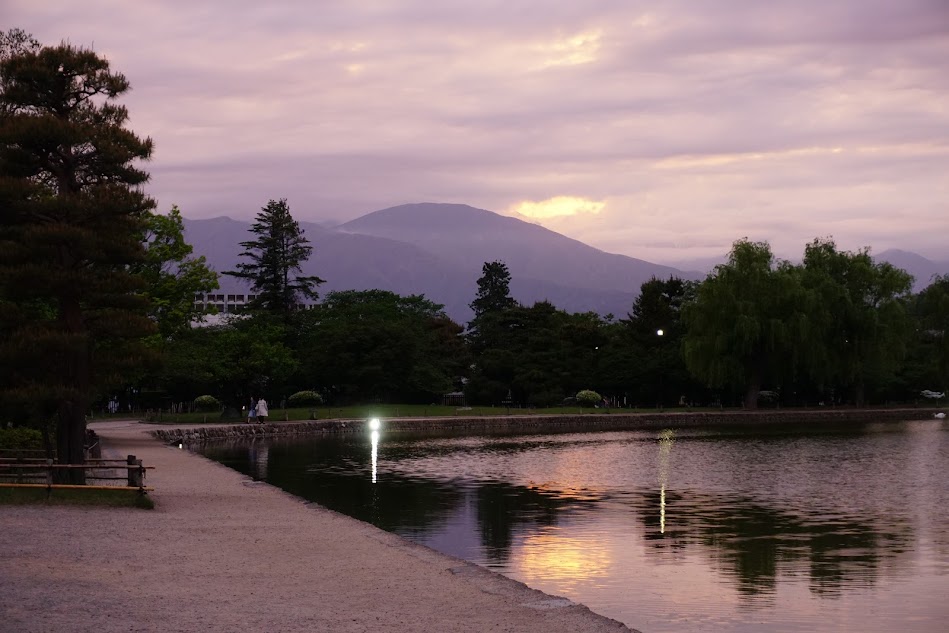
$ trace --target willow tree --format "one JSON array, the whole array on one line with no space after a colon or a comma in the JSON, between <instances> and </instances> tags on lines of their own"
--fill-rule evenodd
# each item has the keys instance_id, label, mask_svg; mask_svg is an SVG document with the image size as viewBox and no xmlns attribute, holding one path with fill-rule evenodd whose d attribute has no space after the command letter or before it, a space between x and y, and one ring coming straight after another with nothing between
<instances>
[{"instance_id":1,"label":"willow tree","mask_svg":"<svg viewBox=\"0 0 949 633\"><path fill-rule=\"evenodd\" d=\"M885 262L875 263L866 248L857 252L839 251L832 239L816 239L805 247L802 269L802 282L809 295L809 314L811 321L810 344L806 346L810 374L819 384L832 385L850 390L857 405L864 404L866 388L883 382L897 370L899 362L904 356L911 328L906 306L912 283L911 275Z\"/></svg>"},{"instance_id":2,"label":"willow tree","mask_svg":"<svg viewBox=\"0 0 949 633\"><path fill-rule=\"evenodd\" d=\"M935 370L933 377L936 383L926 388L939 390L944 393L949 390L949 275L936 276L928 287L918 294L916 308L922 336L929 344L931 354L928 360Z\"/></svg>"},{"instance_id":3,"label":"willow tree","mask_svg":"<svg viewBox=\"0 0 949 633\"><path fill-rule=\"evenodd\" d=\"M254 309L286 317L304 299L314 299L318 297L316 287L325 281L316 276L304 276L301 268L311 255L313 250L296 220L292 217L286 199L271 200L258 214L249 231L257 238L240 243L244 250L240 256L246 260L237 264L237 269L223 274L247 280L257 295L251 305Z\"/></svg>"},{"instance_id":4,"label":"willow tree","mask_svg":"<svg viewBox=\"0 0 949 633\"><path fill-rule=\"evenodd\" d=\"M143 258L142 223L154 203L139 188L149 177L134 164L151 156L152 140L139 138L125 127L128 112L114 100L130 88L125 76L111 71L108 62L91 51L63 44L53 47L21 46L0 57L0 338L0 401L4 402L8 419L30 419L43 424L55 419L57 455L62 463L84 463L85 415L98 390L119 380L128 365L141 361L141 336L151 330L137 279L128 268ZM73 469L70 481L83 481L82 469Z\"/></svg>"},{"instance_id":5,"label":"willow tree","mask_svg":"<svg viewBox=\"0 0 949 633\"><path fill-rule=\"evenodd\" d=\"M796 363L797 345L806 326L806 319L801 306L801 292L797 277L792 267L784 263L776 264L768 243L740 240L734 244L727 263L720 265L699 287L695 300L686 304L683 313L686 329L683 341L683 352L687 367L695 376L712 387L728 387L744 390L744 407L756 409L759 393L764 385L776 387L786 380Z\"/></svg>"}]
</instances>

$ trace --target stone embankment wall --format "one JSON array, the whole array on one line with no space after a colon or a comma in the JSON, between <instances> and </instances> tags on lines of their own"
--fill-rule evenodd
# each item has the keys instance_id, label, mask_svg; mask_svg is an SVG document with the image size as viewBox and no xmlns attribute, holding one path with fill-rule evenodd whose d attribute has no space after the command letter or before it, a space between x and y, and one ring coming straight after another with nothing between
<instances>
[{"instance_id":1,"label":"stone embankment wall","mask_svg":"<svg viewBox=\"0 0 949 633\"><path fill-rule=\"evenodd\" d=\"M613 413L609 414L461 417L383 419L382 428L386 431L447 432L512 431L645 430L650 429L752 425L857 423L932 419L937 409L918 409L870 409L768 410L716 412L672 412L648 414ZM190 443L225 439L367 432L367 421L349 419L258 424L237 424L230 426L200 426L156 430L151 433L161 441Z\"/></svg>"}]
</instances>

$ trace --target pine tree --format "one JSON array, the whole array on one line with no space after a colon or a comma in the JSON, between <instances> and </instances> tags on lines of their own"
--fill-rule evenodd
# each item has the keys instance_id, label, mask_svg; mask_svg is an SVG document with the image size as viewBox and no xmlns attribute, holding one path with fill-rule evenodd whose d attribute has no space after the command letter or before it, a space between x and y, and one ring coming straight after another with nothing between
<instances>
[{"instance_id":1,"label":"pine tree","mask_svg":"<svg viewBox=\"0 0 949 633\"><path fill-rule=\"evenodd\" d=\"M250 230L258 238L240 243L244 250L240 255L250 261L238 263L236 271L228 271L224 274L249 281L257 296L250 308L286 316L298 305L301 299L317 299L315 287L325 282L317 276L301 276L302 266L312 253L312 249L301 228L291 215L285 198L278 201L272 200L261 210Z\"/></svg>"},{"instance_id":2,"label":"pine tree","mask_svg":"<svg viewBox=\"0 0 949 633\"><path fill-rule=\"evenodd\" d=\"M137 280L128 267L143 258L142 221L154 204L139 188L149 177L132 163L149 158L153 143L126 130L127 110L113 101L130 87L125 77L110 70L108 61L89 51L65 44L46 48L29 44L5 49L0 58L0 370L0 399L7 407L7 419L45 425L55 419L58 458L63 463L80 464L84 461L85 415L95 395L142 359L141 337L151 329ZM82 469L72 469L67 480L83 482Z\"/></svg>"},{"instance_id":3,"label":"pine tree","mask_svg":"<svg viewBox=\"0 0 949 633\"><path fill-rule=\"evenodd\" d=\"M516 302L510 295L509 287L511 276L506 264L500 261L484 262L482 276L478 281L478 291L476 299L470 304L475 316L475 322L486 313L495 313L517 306Z\"/></svg>"}]
</instances>

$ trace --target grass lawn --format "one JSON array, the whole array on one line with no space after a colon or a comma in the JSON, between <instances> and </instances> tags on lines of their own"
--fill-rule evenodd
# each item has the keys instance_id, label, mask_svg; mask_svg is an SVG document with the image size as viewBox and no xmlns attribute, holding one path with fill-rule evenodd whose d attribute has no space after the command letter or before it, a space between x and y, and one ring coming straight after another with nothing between
<instances>
[{"instance_id":1,"label":"grass lawn","mask_svg":"<svg viewBox=\"0 0 949 633\"><path fill-rule=\"evenodd\" d=\"M154 509L154 502L147 496L133 490L107 490L53 489L50 493L44 488L14 488L0 487L0 505L65 505L111 507L132 507L146 509Z\"/></svg>"},{"instance_id":2,"label":"grass lawn","mask_svg":"<svg viewBox=\"0 0 949 633\"><path fill-rule=\"evenodd\" d=\"M273 422L286 421L303 421L313 419L365 419L376 417L384 419L403 418L491 416L512 415L563 415L655 412L655 409L606 409L582 408L575 406L538 409L495 407L470 407L462 408L454 406L435 405L377 404L342 407L310 407L281 409L271 407L269 421ZM195 424L199 423L244 422L246 418L223 420L217 412L203 413L197 412L178 414L162 413L160 417L153 417L150 421L165 423Z\"/></svg>"}]
</instances>

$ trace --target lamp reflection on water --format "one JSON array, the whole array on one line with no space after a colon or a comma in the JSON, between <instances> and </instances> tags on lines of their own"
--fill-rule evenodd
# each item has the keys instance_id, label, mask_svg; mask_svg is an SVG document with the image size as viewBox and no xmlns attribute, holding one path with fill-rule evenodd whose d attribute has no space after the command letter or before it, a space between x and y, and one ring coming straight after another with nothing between
<instances>
[{"instance_id":1,"label":"lamp reflection on water","mask_svg":"<svg viewBox=\"0 0 949 633\"><path fill-rule=\"evenodd\" d=\"M659 472L658 479L660 487L660 533L664 534L666 518L665 512L666 508L666 487L668 483L669 469L669 465L672 447L675 440L675 430L667 429L660 432L659 437Z\"/></svg>"},{"instance_id":2,"label":"lamp reflection on water","mask_svg":"<svg viewBox=\"0 0 949 633\"><path fill-rule=\"evenodd\" d=\"M379 430L373 430L370 435L371 441L371 480L374 485L377 481L377 465L378 447L380 435Z\"/></svg>"}]
</instances>

